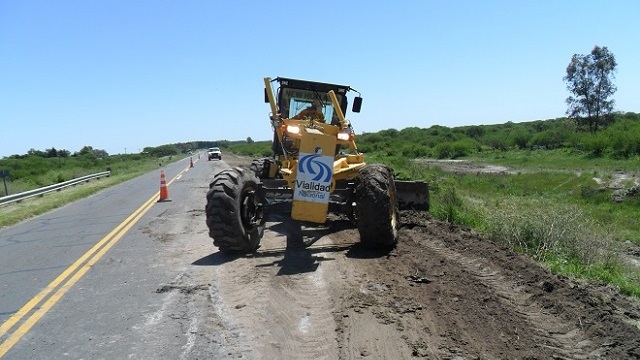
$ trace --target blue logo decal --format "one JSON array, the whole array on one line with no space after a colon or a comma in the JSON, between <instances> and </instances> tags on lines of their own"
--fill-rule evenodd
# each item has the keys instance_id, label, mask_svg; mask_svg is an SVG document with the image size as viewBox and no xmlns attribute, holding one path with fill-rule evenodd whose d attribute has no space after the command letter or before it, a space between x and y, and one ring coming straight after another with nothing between
<instances>
[{"instance_id":1,"label":"blue logo decal","mask_svg":"<svg viewBox=\"0 0 640 360\"><path fill-rule=\"evenodd\" d=\"M331 182L332 170L329 166L317 160L321 156L316 154L309 154L311 155L306 155L300 158L298 166L298 171L302 173L308 173L312 175L316 175L313 179L313 181L318 181ZM323 178L325 180L319 180Z\"/></svg>"}]
</instances>

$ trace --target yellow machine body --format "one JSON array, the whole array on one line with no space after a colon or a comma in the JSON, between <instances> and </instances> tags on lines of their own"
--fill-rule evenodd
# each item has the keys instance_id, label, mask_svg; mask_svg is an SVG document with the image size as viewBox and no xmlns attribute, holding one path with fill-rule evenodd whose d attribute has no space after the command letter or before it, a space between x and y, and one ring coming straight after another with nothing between
<instances>
[{"instance_id":1,"label":"yellow machine body","mask_svg":"<svg viewBox=\"0 0 640 360\"><path fill-rule=\"evenodd\" d=\"M335 146L335 136L326 135L315 129L304 129L301 136L300 145L300 152L298 158L293 190L292 219L320 223L325 223L331 189L334 187L333 180L333 166Z\"/></svg>"},{"instance_id":2,"label":"yellow machine body","mask_svg":"<svg viewBox=\"0 0 640 360\"><path fill-rule=\"evenodd\" d=\"M280 112L286 103L278 105L271 84L271 79L265 76L265 100L270 104L271 110L270 118L275 134L275 138L282 150L276 157L276 163L267 170L269 178L282 178L293 191L291 214L292 219L317 223L326 222L331 193L336 189L336 181L355 179L366 164L363 154L358 151L355 142L355 135L341 108L339 99L333 89L326 92L336 118L328 124L322 115L314 116L312 111L311 115L283 116ZM400 187L404 190L398 194L400 204L417 204L421 207L428 207L428 191L426 184L407 182ZM348 148L347 155L339 150Z\"/></svg>"}]
</instances>

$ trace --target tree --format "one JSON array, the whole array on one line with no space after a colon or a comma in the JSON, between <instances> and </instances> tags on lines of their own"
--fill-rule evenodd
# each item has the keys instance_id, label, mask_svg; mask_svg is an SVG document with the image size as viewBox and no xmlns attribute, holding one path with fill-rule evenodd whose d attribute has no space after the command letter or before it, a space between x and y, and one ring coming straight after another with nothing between
<instances>
[{"instance_id":1,"label":"tree","mask_svg":"<svg viewBox=\"0 0 640 360\"><path fill-rule=\"evenodd\" d=\"M28 152L27 154L33 156L35 156L46 157L46 153L42 151L31 148Z\"/></svg>"},{"instance_id":2,"label":"tree","mask_svg":"<svg viewBox=\"0 0 640 360\"><path fill-rule=\"evenodd\" d=\"M567 84L567 88L573 95L566 99L568 106L567 114L579 123L585 123L591 132L596 132L599 126L609 118L614 106L614 100L610 98L618 88L612 83L617 64L614 56L606 47L600 47L596 45L589 55L574 54L566 70L566 75L563 79Z\"/></svg>"},{"instance_id":3,"label":"tree","mask_svg":"<svg viewBox=\"0 0 640 360\"><path fill-rule=\"evenodd\" d=\"M68 158L70 156L71 152L65 149L60 149L62 150L58 150L57 153L58 156L64 158Z\"/></svg>"},{"instance_id":4,"label":"tree","mask_svg":"<svg viewBox=\"0 0 640 360\"><path fill-rule=\"evenodd\" d=\"M85 155L93 155L93 150L92 146L84 146L80 151L75 154L80 156Z\"/></svg>"},{"instance_id":5,"label":"tree","mask_svg":"<svg viewBox=\"0 0 640 360\"><path fill-rule=\"evenodd\" d=\"M109 157L109 153L102 149L94 149L93 152L98 158L105 158Z\"/></svg>"},{"instance_id":6,"label":"tree","mask_svg":"<svg viewBox=\"0 0 640 360\"><path fill-rule=\"evenodd\" d=\"M176 155L180 153L178 147L174 144L170 144L166 145L162 145L157 147L145 147L143 151L143 152L148 153L152 156L157 157L171 156Z\"/></svg>"},{"instance_id":7,"label":"tree","mask_svg":"<svg viewBox=\"0 0 640 360\"><path fill-rule=\"evenodd\" d=\"M46 149L46 153L48 158L54 158L58 156L58 151L53 147L50 149Z\"/></svg>"}]
</instances>

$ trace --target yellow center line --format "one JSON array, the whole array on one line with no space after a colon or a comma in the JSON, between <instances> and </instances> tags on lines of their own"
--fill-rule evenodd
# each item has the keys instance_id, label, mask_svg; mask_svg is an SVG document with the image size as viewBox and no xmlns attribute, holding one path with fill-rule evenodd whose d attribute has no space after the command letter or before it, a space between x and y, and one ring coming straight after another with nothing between
<instances>
[{"instance_id":1,"label":"yellow center line","mask_svg":"<svg viewBox=\"0 0 640 360\"><path fill-rule=\"evenodd\" d=\"M0 337L2 337L26 315L30 312L51 293L58 288L41 307L22 323L4 342L0 343L0 358L4 356L68 291L90 268L130 230L151 207L159 197L159 192L157 192L139 208L84 254L28 302L12 316L0 326ZM167 183L170 184L176 180L177 176ZM59 287L65 280L67 282ZM185 169L180 174L184 173Z\"/></svg>"}]
</instances>

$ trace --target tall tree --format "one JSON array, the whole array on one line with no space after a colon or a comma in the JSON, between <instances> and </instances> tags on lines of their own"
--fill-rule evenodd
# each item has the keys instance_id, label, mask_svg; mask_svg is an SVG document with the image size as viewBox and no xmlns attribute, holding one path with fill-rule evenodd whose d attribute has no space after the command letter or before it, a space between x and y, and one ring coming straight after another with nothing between
<instances>
[{"instance_id":1,"label":"tall tree","mask_svg":"<svg viewBox=\"0 0 640 360\"><path fill-rule=\"evenodd\" d=\"M617 89L613 82L617 64L614 56L606 47L600 47L596 45L589 55L574 54L566 70L566 75L563 79L567 84L567 89L573 94L566 99L568 106L567 115L581 123L586 124L591 132L596 132L601 124L608 119L613 109L615 101L610 99Z\"/></svg>"},{"instance_id":2,"label":"tall tree","mask_svg":"<svg viewBox=\"0 0 640 360\"><path fill-rule=\"evenodd\" d=\"M52 158L54 158L58 156L58 151L53 147L50 149L46 149L47 157Z\"/></svg>"}]
</instances>

